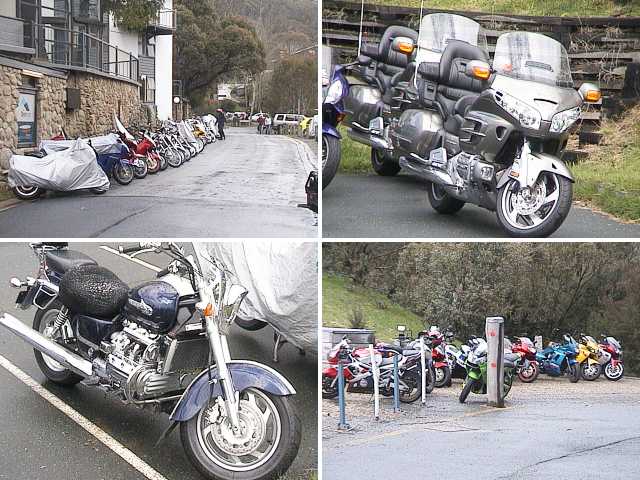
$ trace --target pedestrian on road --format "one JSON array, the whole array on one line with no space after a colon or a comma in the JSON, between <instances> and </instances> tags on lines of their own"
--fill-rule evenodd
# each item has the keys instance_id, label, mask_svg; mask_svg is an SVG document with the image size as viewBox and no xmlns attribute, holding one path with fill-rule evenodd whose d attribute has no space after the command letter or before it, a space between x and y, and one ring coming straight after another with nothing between
<instances>
[{"instance_id":1,"label":"pedestrian on road","mask_svg":"<svg viewBox=\"0 0 640 480\"><path fill-rule=\"evenodd\" d=\"M218 130L221 140L226 140L226 136L224 130L225 120L225 115L223 109L218 109L216 114Z\"/></svg>"},{"instance_id":2,"label":"pedestrian on road","mask_svg":"<svg viewBox=\"0 0 640 480\"><path fill-rule=\"evenodd\" d=\"M267 135L271 134L271 119L269 115L267 115L264 120L266 132Z\"/></svg>"},{"instance_id":3,"label":"pedestrian on road","mask_svg":"<svg viewBox=\"0 0 640 480\"><path fill-rule=\"evenodd\" d=\"M259 115L258 118L258 134L262 134L265 121L265 119L263 115Z\"/></svg>"}]
</instances>

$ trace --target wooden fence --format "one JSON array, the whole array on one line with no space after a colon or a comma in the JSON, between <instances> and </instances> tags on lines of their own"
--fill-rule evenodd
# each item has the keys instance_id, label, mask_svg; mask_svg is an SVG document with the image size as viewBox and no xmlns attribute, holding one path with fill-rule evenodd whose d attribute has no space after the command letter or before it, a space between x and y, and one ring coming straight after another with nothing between
<instances>
[{"instance_id":1,"label":"wooden fence","mask_svg":"<svg viewBox=\"0 0 640 480\"><path fill-rule=\"evenodd\" d=\"M492 56L498 36L508 31L525 30L547 34L562 43L569 53L573 78L577 89L583 82L594 82L602 88L603 98L598 104L588 107L583 114L578 132L580 143L598 143L601 138L599 131L601 119L621 113L628 106L637 102L640 96L640 17L592 17L586 18L564 17L547 17L491 14L480 12L459 12L425 8L422 15L439 12L461 13L479 22L485 30L490 53ZM334 47L339 53L343 62L354 57L357 51L360 23L360 3L340 0L323 0L323 44ZM377 42L388 25L404 25L418 30L420 12L418 8L371 5L365 4L363 27L363 42Z\"/></svg>"}]
</instances>

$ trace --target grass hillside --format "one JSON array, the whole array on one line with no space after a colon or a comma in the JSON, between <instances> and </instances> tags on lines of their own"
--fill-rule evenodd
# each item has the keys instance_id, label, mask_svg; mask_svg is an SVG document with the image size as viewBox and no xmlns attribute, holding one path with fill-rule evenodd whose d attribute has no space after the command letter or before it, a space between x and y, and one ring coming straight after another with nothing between
<instances>
[{"instance_id":1,"label":"grass hillside","mask_svg":"<svg viewBox=\"0 0 640 480\"><path fill-rule=\"evenodd\" d=\"M334 275L323 274L323 326L328 326L349 328L354 309L359 308L362 312L366 327L376 331L376 339L389 341L397 336L397 325L406 325L415 334L423 328L420 317L392 302L385 296L373 290L353 285L352 281L346 277ZM380 307L384 304L384 308Z\"/></svg>"},{"instance_id":2,"label":"grass hillside","mask_svg":"<svg viewBox=\"0 0 640 480\"><path fill-rule=\"evenodd\" d=\"M501 13L521 15L550 16L602 16L623 15L636 16L640 15L640 3L636 0L495 0L491 1L483 0L424 0L425 8ZM421 0L365 0L365 3L394 6L411 7L420 7Z\"/></svg>"},{"instance_id":3,"label":"grass hillside","mask_svg":"<svg viewBox=\"0 0 640 480\"><path fill-rule=\"evenodd\" d=\"M571 166L572 171L576 179L574 190L576 199L584 201L606 212L623 219L631 221L640 221L640 106L636 106L628 111L623 117L615 121L606 119L602 124L603 144L592 150L587 159Z\"/></svg>"}]
</instances>

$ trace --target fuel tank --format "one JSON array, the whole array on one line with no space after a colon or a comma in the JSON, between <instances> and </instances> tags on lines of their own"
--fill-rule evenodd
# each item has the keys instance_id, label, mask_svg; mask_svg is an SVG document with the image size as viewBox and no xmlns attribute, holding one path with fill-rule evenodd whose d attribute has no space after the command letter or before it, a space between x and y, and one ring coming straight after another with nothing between
<instances>
[{"instance_id":1,"label":"fuel tank","mask_svg":"<svg viewBox=\"0 0 640 480\"><path fill-rule=\"evenodd\" d=\"M366 85L351 85L349 93L344 100L344 105L346 116L345 123L351 127L355 123L368 130L370 120L374 118L381 116L383 105L381 92L377 88Z\"/></svg>"},{"instance_id":2,"label":"fuel tank","mask_svg":"<svg viewBox=\"0 0 640 480\"><path fill-rule=\"evenodd\" d=\"M393 147L402 153L407 155L414 154L424 158L429 158L429 151L440 146L443 130L443 120L439 113L427 110L409 109L402 113L396 125L390 129L389 134Z\"/></svg>"},{"instance_id":3,"label":"fuel tank","mask_svg":"<svg viewBox=\"0 0 640 480\"><path fill-rule=\"evenodd\" d=\"M167 333L176 323L180 295L177 289L169 283L162 281L151 281L142 284L130 290L128 298L124 308L127 320L132 321L146 328L153 333L160 334Z\"/></svg>"}]
</instances>

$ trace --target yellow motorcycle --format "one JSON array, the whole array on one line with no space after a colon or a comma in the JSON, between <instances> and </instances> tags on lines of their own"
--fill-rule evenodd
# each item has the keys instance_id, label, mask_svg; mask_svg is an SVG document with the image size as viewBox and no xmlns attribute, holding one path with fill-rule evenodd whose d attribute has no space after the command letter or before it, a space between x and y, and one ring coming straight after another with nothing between
<instances>
[{"instance_id":1,"label":"yellow motorcycle","mask_svg":"<svg viewBox=\"0 0 640 480\"><path fill-rule=\"evenodd\" d=\"M599 361L601 353L599 344L595 340L593 337L581 334L581 341L579 345L579 350L575 360L578 362L578 367L582 377L586 381L594 381L602 374L602 366Z\"/></svg>"}]
</instances>

